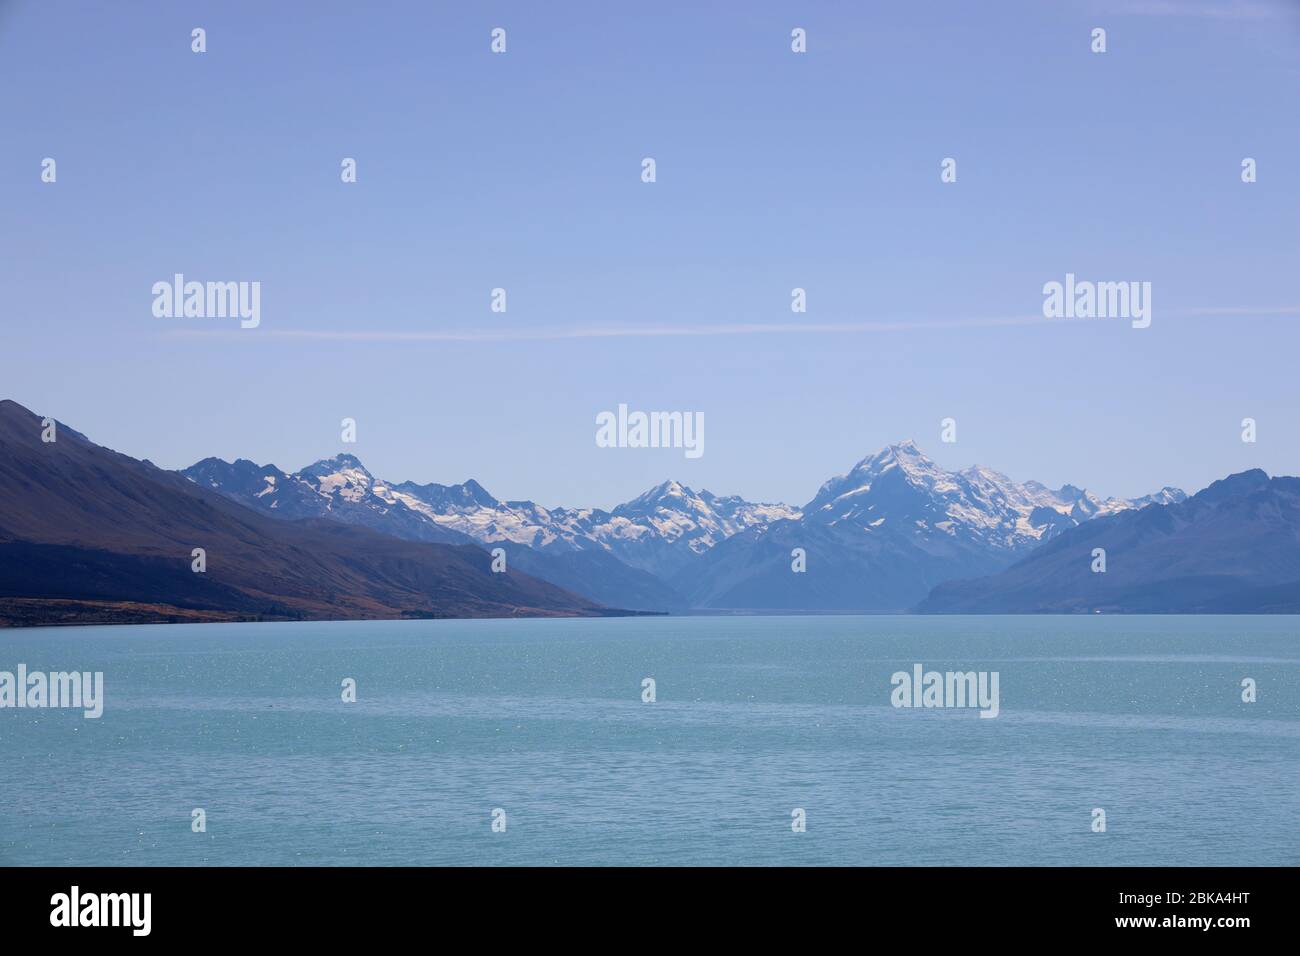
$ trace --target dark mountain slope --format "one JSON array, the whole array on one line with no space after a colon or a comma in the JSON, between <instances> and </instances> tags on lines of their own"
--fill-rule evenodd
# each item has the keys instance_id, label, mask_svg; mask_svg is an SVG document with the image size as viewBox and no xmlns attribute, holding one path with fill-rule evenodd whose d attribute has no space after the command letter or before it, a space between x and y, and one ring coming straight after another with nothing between
<instances>
[{"instance_id":1,"label":"dark mountain slope","mask_svg":"<svg viewBox=\"0 0 1300 956\"><path fill-rule=\"evenodd\" d=\"M319 519L290 522L270 519L182 477L93 444L84 436L60 423L56 443L42 443L40 418L12 401L0 402L0 599L24 604L24 615L6 614L0 605L0 618L30 620L30 599L86 601L84 620L97 620L100 602L135 602L160 607L160 619L176 608L211 612L211 619L301 619L604 614L607 609L516 570L494 575L488 554L476 546L452 546L400 540L362 528ZM207 573L190 571L193 548L206 549Z\"/></svg>"},{"instance_id":2,"label":"dark mountain slope","mask_svg":"<svg viewBox=\"0 0 1300 956\"><path fill-rule=\"evenodd\" d=\"M1220 480L1187 500L1099 518L1064 533L997 575L972 580L954 581L937 586L917 608L922 612L980 613L1125 612L1130 613L1300 613L1300 478L1270 477L1256 469ZM1106 573L1092 572L1093 549L1106 550Z\"/></svg>"}]
</instances>

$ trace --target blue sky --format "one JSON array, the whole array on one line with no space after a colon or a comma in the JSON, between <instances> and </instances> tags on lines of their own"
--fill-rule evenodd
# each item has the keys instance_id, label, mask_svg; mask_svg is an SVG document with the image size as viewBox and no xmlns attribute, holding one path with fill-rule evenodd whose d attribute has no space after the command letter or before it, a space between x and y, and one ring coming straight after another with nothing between
<instances>
[{"instance_id":1,"label":"blue sky","mask_svg":"<svg viewBox=\"0 0 1300 956\"><path fill-rule=\"evenodd\" d=\"M177 468L209 455L271 462L290 470L345 449L390 480L480 481L498 497L607 507L671 476L698 488L798 504L880 445L910 437L947 467L982 463L1016 477L1134 496L1171 483L1193 490L1244 467L1300 474L1296 360L1299 314L1300 4L1275 2L777 3L80 3L0 2L0 289L4 289L0 392L126 453ZM153 317L151 286L178 271L192 279L261 281L262 326ZM1044 320L1041 285L1065 276L1152 282L1154 322ZM595 447L595 415L618 406L705 413L705 454ZM793 26L808 29L808 54L789 52ZM357 158L359 182L340 183L341 158ZM790 289L807 288L808 313L790 313ZM358 420L358 443L340 444L341 418ZM958 182L939 183L939 161L957 158ZM490 289L507 288L509 312L489 311ZM939 443L942 418L958 420L957 444ZM489 52L489 32L507 29L508 53ZM1107 29L1108 53L1090 53L1089 32ZM58 183L40 183L40 161L57 159ZM1239 422L1257 419L1259 442L1242 444ZM208 53L189 51L193 27L207 29ZM657 159L658 182L640 182L642 157ZM1239 181L1245 156L1258 160L1259 182Z\"/></svg>"}]
</instances>

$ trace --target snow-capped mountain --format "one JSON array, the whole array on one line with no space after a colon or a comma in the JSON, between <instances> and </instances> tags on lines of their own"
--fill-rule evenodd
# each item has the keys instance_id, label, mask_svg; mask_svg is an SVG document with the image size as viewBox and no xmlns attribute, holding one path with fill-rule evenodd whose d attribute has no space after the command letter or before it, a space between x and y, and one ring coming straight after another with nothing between
<instances>
[{"instance_id":1,"label":"snow-capped mountain","mask_svg":"<svg viewBox=\"0 0 1300 956\"><path fill-rule=\"evenodd\" d=\"M682 608L686 602L662 580L728 536L770 521L797 515L789 506L751 503L736 496L720 497L669 481L610 512L599 509L547 509L531 501L499 501L473 479L457 485L393 483L375 477L352 455L343 454L316 462L293 474L242 459L232 463L209 457L182 472L192 481L284 519L323 517L363 525L401 538L505 547L513 566L609 605L639 609Z\"/></svg>"},{"instance_id":2,"label":"snow-capped mountain","mask_svg":"<svg viewBox=\"0 0 1300 956\"><path fill-rule=\"evenodd\" d=\"M672 581L697 607L844 610L900 610L911 606L944 580L995 573L1055 536L1093 518L1155 503L1182 502L1184 493L1171 487L1141 500L1103 499L1070 485L1054 490L1036 482L1019 483L995 471L978 466L955 472L944 470L909 441L889 446L857 463L847 474L828 480L796 519L775 522L729 538ZM808 570L802 574L791 571L792 551L803 548Z\"/></svg>"},{"instance_id":3,"label":"snow-capped mountain","mask_svg":"<svg viewBox=\"0 0 1300 956\"><path fill-rule=\"evenodd\" d=\"M354 456L343 454L314 463L296 474L289 474L272 465L262 465L243 459L230 463L217 458L207 458L181 472L194 482L283 519L328 518L367 527L406 539L461 544L474 543L470 536L432 522L397 499L385 483L374 478Z\"/></svg>"},{"instance_id":4,"label":"snow-capped mountain","mask_svg":"<svg viewBox=\"0 0 1300 956\"><path fill-rule=\"evenodd\" d=\"M1021 484L992 469L976 465L958 472L943 470L910 440L888 446L858 463L848 474L828 480L803 510L806 523L835 524L848 521L869 530L881 528L887 521L904 524L910 533L976 539L992 550L1019 553L1089 519L1153 503L1175 503L1186 499L1184 492L1170 487L1139 499L1100 498L1070 484L1054 490L1034 480Z\"/></svg>"},{"instance_id":5,"label":"snow-capped mountain","mask_svg":"<svg viewBox=\"0 0 1300 956\"><path fill-rule=\"evenodd\" d=\"M1125 510L1066 532L998 574L976 579L945 582L933 590L918 609L937 613L1294 613L1300 609L1300 478L1270 476L1255 468L1217 481L1193 496L1139 510ZM1094 552L1099 547L1112 557L1108 574L1093 574Z\"/></svg>"},{"instance_id":6,"label":"snow-capped mountain","mask_svg":"<svg viewBox=\"0 0 1300 956\"><path fill-rule=\"evenodd\" d=\"M749 502L737 496L719 497L705 490L698 493L675 481L667 481L634 499L616 507L608 515L592 512L592 535L627 563L665 577L674 575L721 542L738 533L763 527L774 521L796 518L800 512L786 504Z\"/></svg>"},{"instance_id":7,"label":"snow-capped mountain","mask_svg":"<svg viewBox=\"0 0 1300 956\"><path fill-rule=\"evenodd\" d=\"M317 462L293 474L244 460L205 459L183 472L191 480L281 518L333 518L404 538L505 548L511 564L535 576L608 605L636 609L686 608L899 609L911 606L944 580L995 573L1041 544L1089 520L1152 504L1177 504L1187 496L1172 487L1140 499L1101 498L1070 484L1054 490L1034 481L1020 483L983 466L945 471L910 441L889 446L857 463L849 472L826 482L803 509L718 496L670 480L611 510L543 507L532 501L500 501L473 479L457 485L394 483L375 477L353 456L344 454ZM804 548L810 571L794 575L790 567L792 549Z\"/></svg>"},{"instance_id":8,"label":"snow-capped mountain","mask_svg":"<svg viewBox=\"0 0 1300 956\"><path fill-rule=\"evenodd\" d=\"M631 566L658 575L672 575L686 562L736 533L775 520L797 516L797 511L784 504L751 503L737 496L719 497L707 491L698 492L671 480L612 510L558 508L549 510L531 501L497 501L475 481L456 486L403 484L391 488L395 499L445 528L458 531L486 544L510 542L547 552L604 550Z\"/></svg>"}]
</instances>

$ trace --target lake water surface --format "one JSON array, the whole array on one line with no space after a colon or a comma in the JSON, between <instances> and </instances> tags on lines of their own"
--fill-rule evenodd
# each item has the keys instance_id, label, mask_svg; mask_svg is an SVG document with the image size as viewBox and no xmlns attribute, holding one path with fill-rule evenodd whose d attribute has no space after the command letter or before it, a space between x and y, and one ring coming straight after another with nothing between
<instances>
[{"instance_id":1,"label":"lake water surface","mask_svg":"<svg viewBox=\"0 0 1300 956\"><path fill-rule=\"evenodd\" d=\"M104 671L106 704L98 721L64 710L0 709L0 865L383 864L800 864L1296 865L1300 859L1300 619L1292 617L977 617L871 616L225 624L0 631L0 669ZM986 720L970 709L894 709L890 675L918 663L927 669L999 672L1000 715ZM1258 702L1243 704L1241 681L1257 681ZM343 679L357 681L357 703L341 700ZM194 808L206 811L207 832L190 831ZM655 679L657 701L642 702L642 680ZM1092 832L1093 808L1106 812L1106 833ZM805 810L807 831L791 831L793 809ZM493 809L505 811L506 832L492 832Z\"/></svg>"}]
</instances>

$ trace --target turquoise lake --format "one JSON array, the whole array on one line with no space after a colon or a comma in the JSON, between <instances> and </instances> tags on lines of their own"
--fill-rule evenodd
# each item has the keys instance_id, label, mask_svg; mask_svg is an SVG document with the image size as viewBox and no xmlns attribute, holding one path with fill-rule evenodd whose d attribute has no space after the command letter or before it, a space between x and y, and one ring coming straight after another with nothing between
<instances>
[{"instance_id":1,"label":"turquoise lake","mask_svg":"<svg viewBox=\"0 0 1300 956\"><path fill-rule=\"evenodd\" d=\"M0 630L0 671L103 671L106 707L97 721L72 710L0 709L0 865L740 864L745 865L1296 865L1300 857L1300 617L1024 617L822 616L196 625ZM895 709L890 676L920 663L927 669L999 673L1000 714L983 720L974 709ZM1257 682L1257 702L1242 702L1244 678ZM356 680L357 702L342 701L343 679ZM195 807L206 813L206 833L190 830ZM806 833L791 830L794 808L806 812ZM1106 832L1093 832L1093 808L1105 809ZM655 680L656 702L642 702L644 678ZM505 833L491 827L496 808L505 811Z\"/></svg>"}]
</instances>

